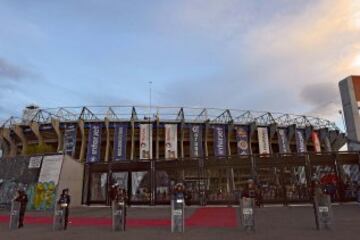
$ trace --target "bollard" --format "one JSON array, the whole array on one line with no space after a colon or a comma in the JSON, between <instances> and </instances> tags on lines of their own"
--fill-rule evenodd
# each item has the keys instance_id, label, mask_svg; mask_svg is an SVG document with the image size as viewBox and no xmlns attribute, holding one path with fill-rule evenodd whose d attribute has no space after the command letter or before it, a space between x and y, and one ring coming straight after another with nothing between
<instances>
[{"instance_id":1,"label":"bollard","mask_svg":"<svg viewBox=\"0 0 360 240\"><path fill-rule=\"evenodd\" d=\"M112 227L113 231L125 231L126 217L126 206L124 201L112 201Z\"/></svg>"},{"instance_id":2,"label":"bollard","mask_svg":"<svg viewBox=\"0 0 360 240\"><path fill-rule=\"evenodd\" d=\"M320 193L316 195L314 199L315 217L316 226L317 230L328 229L330 230L333 219L333 214L330 196L326 194Z\"/></svg>"},{"instance_id":3,"label":"bollard","mask_svg":"<svg viewBox=\"0 0 360 240\"><path fill-rule=\"evenodd\" d=\"M255 231L255 212L254 210L255 202L254 198L248 198L242 197L244 198L240 198L240 213L241 223L243 230L248 231Z\"/></svg>"},{"instance_id":4,"label":"bollard","mask_svg":"<svg viewBox=\"0 0 360 240\"><path fill-rule=\"evenodd\" d=\"M11 204L10 219L9 224L9 228L10 230L14 230L18 228L19 224L20 210L20 202L16 201L13 200Z\"/></svg>"},{"instance_id":5,"label":"bollard","mask_svg":"<svg viewBox=\"0 0 360 240\"><path fill-rule=\"evenodd\" d=\"M53 230L56 231L60 231L65 230L65 211L63 207L60 206L62 205L56 205L55 209L54 209L53 226Z\"/></svg>"},{"instance_id":6,"label":"bollard","mask_svg":"<svg viewBox=\"0 0 360 240\"><path fill-rule=\"evenodd\" d=\"M183 193L175 193L172 199L171 200L171 232L184 232L184 227L185 223L184 218L185 220L184 213L184 205L185 205L184 201L184 197Z\"/></svg>"}]
</instances>

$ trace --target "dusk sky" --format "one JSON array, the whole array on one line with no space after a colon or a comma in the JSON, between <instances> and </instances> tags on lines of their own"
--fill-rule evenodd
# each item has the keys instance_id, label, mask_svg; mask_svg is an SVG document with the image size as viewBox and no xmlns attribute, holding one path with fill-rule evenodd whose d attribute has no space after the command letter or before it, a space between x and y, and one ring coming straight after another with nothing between
<instances>
[{"instance_id":1,"label":"dusk sky","mask_svg":"<svg viewBox=\"0 0 360 240\"><path fill-rule=\"evenodd\" d=\"M145 1L68 0L57 1L39 0L0 0L0 119L4 120L12 115L20 115L24 106L33 103L43 107L98 105L143 105L148 103L148 82L153 81L153 104L163 106L191 106L248 109L316 115L339 122L340 100L338 82L349 75L360 75L360 0L213 0Z\"/></svg>"}]
</instances>

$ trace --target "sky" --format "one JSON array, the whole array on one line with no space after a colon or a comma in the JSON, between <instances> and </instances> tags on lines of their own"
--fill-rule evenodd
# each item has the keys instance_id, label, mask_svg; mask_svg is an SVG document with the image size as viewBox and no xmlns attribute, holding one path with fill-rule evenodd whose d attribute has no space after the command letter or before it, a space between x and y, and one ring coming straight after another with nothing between
<instances>
[{"instance_id":1,"label":"sky","mask_svg":"<svg viewBox=\"0 0 360 240\"><path fill-rule=\"evenodd\" d=\"M360 75L360 0L177 0L142 0L64 0L60 1L34 0L0 0L0 119L6 119L12 115L20 116L25 105L34 104L44 107L96 105L148 105L149 80L152 82L152 104L162 106L212 107L296 113L323 117L342 124L338 111L342 108L337 82L351 75Z\"/></svg>"}]
</instances>

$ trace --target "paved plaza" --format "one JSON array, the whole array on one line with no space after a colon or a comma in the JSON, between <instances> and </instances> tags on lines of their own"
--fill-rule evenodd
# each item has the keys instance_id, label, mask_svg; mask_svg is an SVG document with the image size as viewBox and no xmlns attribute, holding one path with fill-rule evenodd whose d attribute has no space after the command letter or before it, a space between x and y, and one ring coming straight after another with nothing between
<instances>
[{"instance_id":1,"label":"paved plaza","mask_svg":"<svg viewBox=\"0 0 360 240\"><path fill-rule=\"evenodd\" d=\"M334 205L334 212L335 220L331 231L316 231L314 221L312 206L267 206L256 210L256 233L242 232L238 223L238 207L186 207L186 226L185 233L170 233L170 207L128 207L128 226L126 232L111 232L110 208L104 207L84 207L71 210L71 222L68 230L64 232L53 232L51 224L51 213L33 212L27 212L24 228L13 232L8 231L8 212L0 210L0 239L73 239L155 239L273 239L343 239L358 239L360 235L360 206L356 204Z\"/></svg>"}]
</instances>

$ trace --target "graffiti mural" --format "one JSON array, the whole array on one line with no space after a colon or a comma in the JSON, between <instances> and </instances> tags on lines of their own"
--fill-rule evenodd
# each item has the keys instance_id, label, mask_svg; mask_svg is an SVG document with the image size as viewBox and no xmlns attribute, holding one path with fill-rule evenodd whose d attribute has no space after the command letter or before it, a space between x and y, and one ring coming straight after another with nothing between
<instances>
[{"instance_id":1,"label":"graffiti mural","mask_svg":"<svg viewBox=\"0 0 360 240\"><path fill-rule=\"evenodd\" d=\"M56 199L56 185L52 182L45 182L43 183L37 183L30 186L27 190L28 199L29 199L28 205L28 209L35 210L50 210L54 208L54 206Z\"/></svg>"}]
</instances>

